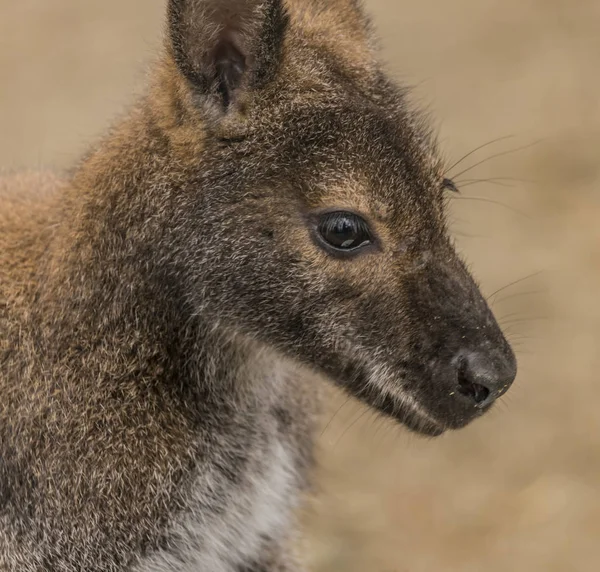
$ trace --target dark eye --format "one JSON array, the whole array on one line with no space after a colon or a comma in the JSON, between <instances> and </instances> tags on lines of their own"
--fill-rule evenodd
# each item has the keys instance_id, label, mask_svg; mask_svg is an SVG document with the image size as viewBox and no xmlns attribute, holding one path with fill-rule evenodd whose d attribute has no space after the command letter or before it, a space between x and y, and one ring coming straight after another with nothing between
<instances>
[{"instance_id":1,"label":"dark eye","mask_svg":"<svg viewBox=\"0 0 600 572\"><path fill-rule=\"evenodd\" d=\"M349 252L371 244L373 241L369 227L365 220L359 216L348 212L334 212L322 215L319 221L317 230L323 240L330 246L337 250Z\"/></svg>"}]
</instances>

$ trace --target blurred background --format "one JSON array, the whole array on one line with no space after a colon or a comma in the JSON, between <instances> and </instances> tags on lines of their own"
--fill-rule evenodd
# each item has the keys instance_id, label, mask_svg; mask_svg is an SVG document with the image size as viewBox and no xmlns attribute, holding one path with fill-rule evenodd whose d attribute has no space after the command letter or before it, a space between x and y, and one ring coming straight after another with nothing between
<instances>
[{"instance_id":1,"label":"blurred background","mask_svg":"<svg viewBox=\"0 0 600 572\"><path fill-rule=\"evenodd\" d=\"M359 405L335 393L321 434L318 493L305 512L307 558L317 572L587 572L600 568L600 267L600 0L366 0L382 38L383 56L396 78L413 86L413 101L429 110L450 165L480 146L450 171L463 191L451 204L453 228L460 247L488 295L520 358L520 374L515 387L490 415L463 431L429 442L377 418ZM10 169L67 168L143 88L146 72L161 43L163 0L0 0L0 165Z\"/></svg>"}]
</instances>

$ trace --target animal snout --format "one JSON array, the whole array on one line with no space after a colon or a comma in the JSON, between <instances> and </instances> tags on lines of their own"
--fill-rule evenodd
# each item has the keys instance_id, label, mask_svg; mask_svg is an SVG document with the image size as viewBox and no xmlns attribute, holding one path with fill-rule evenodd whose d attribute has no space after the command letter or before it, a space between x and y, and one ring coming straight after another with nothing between
<instances>
[{"instance_id":1,"label":"animal snout","mask_svg":"<svg viewBox=\"0 0 600 572\"><path fill-rule=\"evenodd\" d=\"M479 408L484 408L490 405L507 391L515 380L517 369L516 360L511 350L502 353L483 349L475 350L470 349L461 351L455 359L454 363L456 374L456 394L469 401Z\"/></svg>"}]
</instances>

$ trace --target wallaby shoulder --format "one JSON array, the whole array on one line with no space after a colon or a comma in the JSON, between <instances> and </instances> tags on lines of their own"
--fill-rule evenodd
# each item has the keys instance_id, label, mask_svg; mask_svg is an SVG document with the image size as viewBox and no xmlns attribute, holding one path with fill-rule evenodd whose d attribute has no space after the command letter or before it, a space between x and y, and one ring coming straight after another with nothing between
<instances>
[{"instance_id":1,"label":"wallaby shoulder","mask_svg":"<svg viewBox=\"0 0 600 572\"><path fill-rule=\"evenodd\" d=\"M52 172L25 172L0 176L0 299L4 304L0 309L0 317L6 310L10 299L13 311L34 288L41 263L52 240L53 228L58 212L59 197L66 183Z\"/></svg>"}]
</instances>

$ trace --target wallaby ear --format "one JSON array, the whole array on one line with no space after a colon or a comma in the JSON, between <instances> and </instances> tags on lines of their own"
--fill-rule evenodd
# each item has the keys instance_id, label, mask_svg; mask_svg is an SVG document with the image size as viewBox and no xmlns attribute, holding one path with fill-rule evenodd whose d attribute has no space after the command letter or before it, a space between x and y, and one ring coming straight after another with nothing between
<instances>
[{"instance_id":1,"label":"wallaby ear","mask_svg":"<svg viewBox=\"0 0 600 572\"><path fill-rule=\"evenodd\" d=\"M260 88L273 79L279 67L283 42L288 23L288 17L281 0L169 0L168 11L168 29L171 53L182 75L201 93L214 100L225 110L235 103L244 90Z\"/></svg>"}]
</instances>

